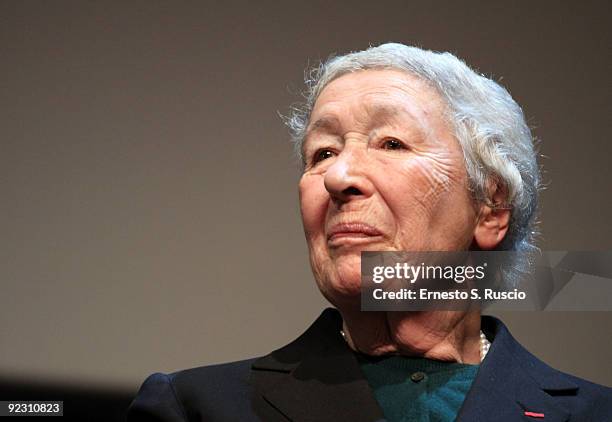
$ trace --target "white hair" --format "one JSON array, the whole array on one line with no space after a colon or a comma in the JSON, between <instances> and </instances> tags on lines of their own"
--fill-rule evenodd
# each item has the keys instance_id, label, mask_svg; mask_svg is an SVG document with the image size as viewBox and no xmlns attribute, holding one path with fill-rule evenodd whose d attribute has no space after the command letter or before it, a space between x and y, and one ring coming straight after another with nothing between
<instances>
[{"instance_id":1,"label":"white hair","mask_svg":"<svg viewBox=\"0 0 612 422\"><path fill-rule=\"evenodd\" d=\"M517 256L531 256L531 252L537 250L534 243L538 192L540 178L533 139L520 106L514 101L508 91L494 81L475 72L462 61L450 53L439 53L397 43L388 43L361 51L331 58L306 73L305 103L292 106L290 114L286 119L297 154L302 161L302 144L312 109L320 93L332 81L348 73L371 69L390 69L403 71L422 79L437 91L448 105L448 119L462 148L469 181L469 188L474 200L498 208L510 208L511 218L508 232L497 249L520 252ZM517 259L505 273L505 280L513 285L529 263L524 259ZM496 186L506 193L504 204L493 203L489 193L492 186Z\"/></svg>"}]
</instances>

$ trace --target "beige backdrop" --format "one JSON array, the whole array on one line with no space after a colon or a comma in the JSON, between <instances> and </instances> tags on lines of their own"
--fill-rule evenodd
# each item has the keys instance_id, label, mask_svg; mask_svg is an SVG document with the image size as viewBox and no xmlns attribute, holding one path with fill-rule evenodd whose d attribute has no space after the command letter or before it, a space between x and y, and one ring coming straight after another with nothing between
<instances>
[{"instance_id":1,"label":"beige backdrop","mask_svg":"<svg viewBox=\"0 0 612 422\"><path fill-rule=\"evenodd\" d=\"M547 188L542 194L541 245L544 249L611 249L611 204L609 68L609 10L605 3L519 2L515 7L496 2L448 2L374 1L342 6L335 2L219 3L1 1L0 10L1 221L0 376L26 380L135 389L147 374L250 357L265 353L297 336L325 305L312 281L300 222L296 186L298 174L285 129L277 115L298 99L304 67L334 52L345 52L386 41L398 41L455 53L486 74L502 81L522 106L541 143ZM555 367L601 383L612 384L612 317L610 313L504 313L503 318L522 344Z\"/></svg>"}]
</instances>

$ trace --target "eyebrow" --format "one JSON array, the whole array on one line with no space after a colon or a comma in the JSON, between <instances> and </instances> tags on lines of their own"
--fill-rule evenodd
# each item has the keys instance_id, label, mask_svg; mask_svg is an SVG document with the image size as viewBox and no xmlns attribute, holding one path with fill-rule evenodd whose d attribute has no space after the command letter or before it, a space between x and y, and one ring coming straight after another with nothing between
<instances>
[{"instance_id":1,"label":"eyebrow","mask_svg":"<svg viewBox=\"0 0 612 422\"><path fill-rule=\"evenodd\" d=\"M413 117L411 113L406 110L391 104L378 103L373 105L365 105L366 112L371 116L373 120L380 120L384 119L395 118L401 115L407 115Z\"/></svg>"},{"instance_id":2,"label":"eyebrow","mask_svg":"<svg viewBox=\"0 0 612 422\"><path fill-rule=\"evenodd\" d=\"M320 131L325 132L336 132L340 125L339 119L334 116L323 116L311 124L307 129L304 138L306 140L311 133Z\"/></svg>"}]
</instances>

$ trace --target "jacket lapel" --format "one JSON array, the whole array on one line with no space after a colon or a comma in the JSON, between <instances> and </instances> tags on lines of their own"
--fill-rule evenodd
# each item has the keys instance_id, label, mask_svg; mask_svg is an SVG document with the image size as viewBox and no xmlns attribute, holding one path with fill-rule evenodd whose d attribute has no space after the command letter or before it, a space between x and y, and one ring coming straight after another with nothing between
<instances>
[{"instance_id":1,"label":"jacket lapel","mask_svg":"<svg viewBox=\"0 0 612 422\"><path fill-rule=\"evenodd\" d=\"M253 407L263 420L324 421L348 420L358 422L367 422L383 420L383 414L362 372L356 359L340 335L341 321L339 314L328 308L302 336L289 345L255 362L252 367L252 381L256 390L253 400Z\"/></svg>"},{"instance_id":2,"label":"jacket lapel","mask_svg":"<svg viewBox=\"0 0 612 422\"><path fill-rule=\"evenodd\" d=\"M497 319L484 316L482 320L482 328L488 339L493 339L491 347L458 414L457 421L528 421L561 422L568 421L571 415L555 403L553 394L575 394L578 387L559 373L541 362L522 347L510 334L504 325Z\"/></svg>"}]
</instances>

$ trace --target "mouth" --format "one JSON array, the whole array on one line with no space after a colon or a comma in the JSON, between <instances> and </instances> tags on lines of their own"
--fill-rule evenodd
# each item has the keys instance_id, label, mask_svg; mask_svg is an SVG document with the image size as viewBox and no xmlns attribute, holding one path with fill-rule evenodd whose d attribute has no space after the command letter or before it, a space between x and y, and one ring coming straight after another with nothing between
<instances>
[{"instance_id":1,"label":"mouth","mask_svg":"<svg viewBox=\"0 0 612 422\"><path fill-rule=\"evenodd\" d=\"M327 238L328 244L332 247L338 247L348 245L360 245L378 241L383 238L383 233L374 227L364 223L358 222L352 222L350 223L345 223L337 224L331 227L327 234Z\"/></svg>"}]
</instances>

